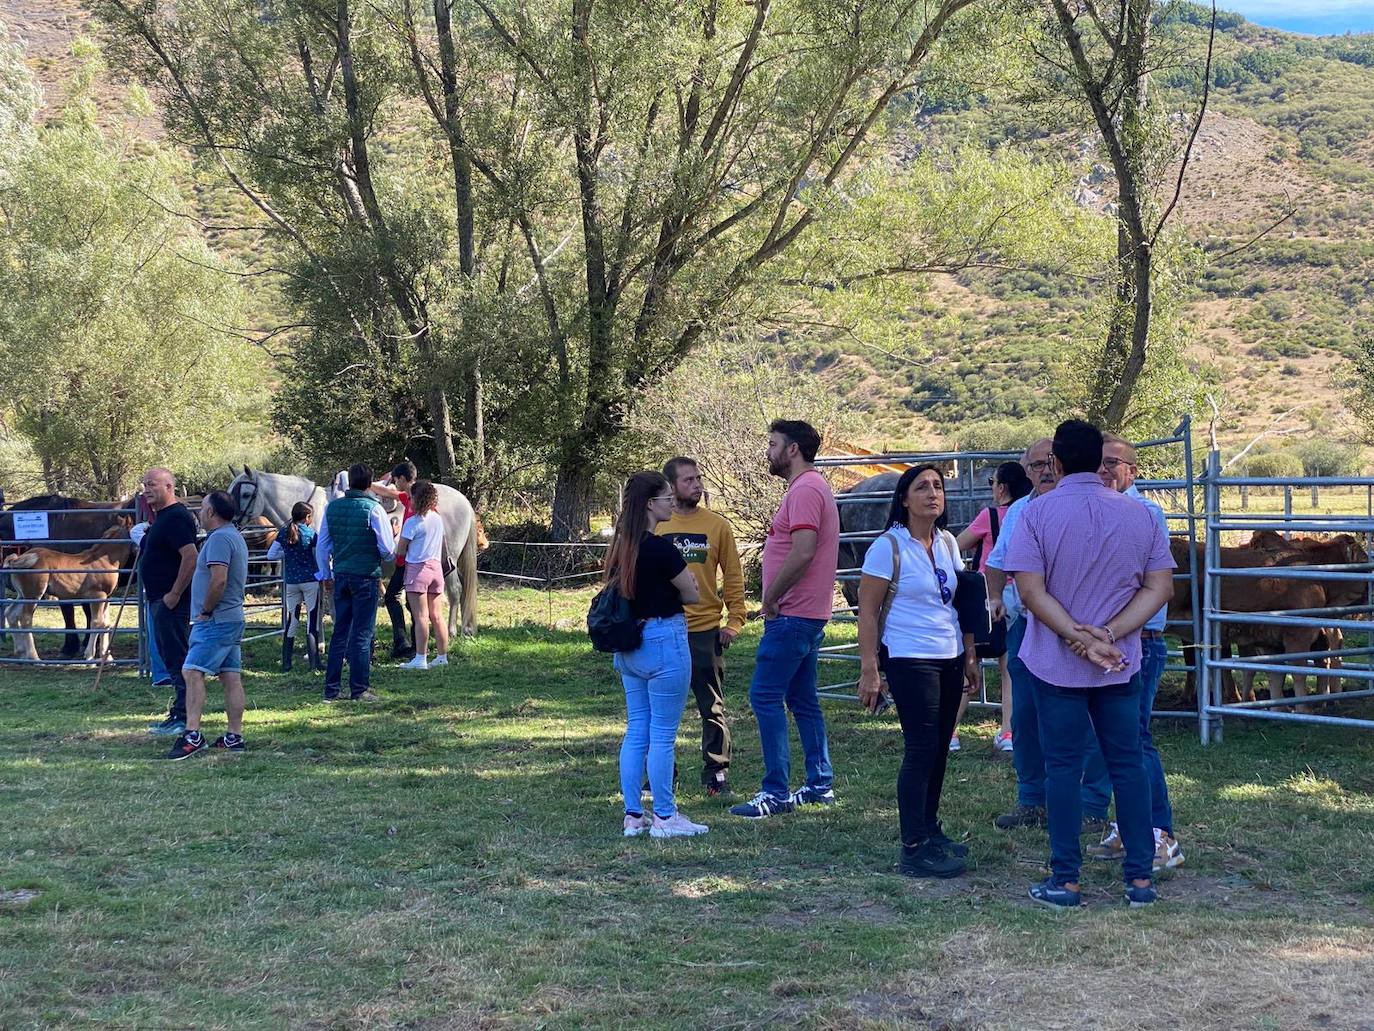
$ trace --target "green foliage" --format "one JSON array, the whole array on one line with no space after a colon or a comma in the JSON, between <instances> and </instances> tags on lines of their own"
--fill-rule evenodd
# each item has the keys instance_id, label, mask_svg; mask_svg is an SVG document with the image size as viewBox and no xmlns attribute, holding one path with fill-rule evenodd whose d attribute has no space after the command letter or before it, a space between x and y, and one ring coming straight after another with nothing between
<instances>
[{"instance_id":1,"label":"green foliage","mask_svg":"<svg viewBox=\"0 0 1374 1031\"><path fill-rule=\"evenodd\" d=\"M1246 475L1258 477L1279 478L1295 478L1304 475L1303 460L1291 450L1285 449L1270 450L1253 452L1243 460L1243 469Z\"/></svg>"},{"instance_id":2,"label":"green foliage","mask_svg":"<svg viewBox=\"0 0 1374 1031\"><path fill-rule=\"evenodd\" d=\"M30 442L52 488L113 497L130 490L143 465L154 462L176 467L233 446L254 425L246 408L261 370L254 352L225 330L239 324L241 296L190 222L176 214L188 205L178 186L187 171L171 151L106 134L93 123L90 104L78 95L55 121L34 132L30 145L8 155L12 175L0 194L0 360L16 387L7 398L16 431Z\"/></svg>"},{"instance_id":3,"label":"green foliage","mask_svg":"<svg viewBox=\"0 0 1374 1031\"><path fill-rule=\"evenodd\" d=\"M1029 418L1020 420L983 420L963 424L954 435L953 445L962 451L1023 451L1036 441L1053 435L1054 423L1048 418Z\"/></svg>"},{"instance_id":4,"label":"green foliage","mask_svg":"<svg viewBox=\"0 0 1374 1031\"><path fill-rule=\"evenodd\" d=\"M1344 442L1327 438L1318 438L1302 442L1294 447L1293 452L1302 465L1303 475L1328 477L1352 474L1359 470L1359 450Z\"/></svg>"}]
</instances>

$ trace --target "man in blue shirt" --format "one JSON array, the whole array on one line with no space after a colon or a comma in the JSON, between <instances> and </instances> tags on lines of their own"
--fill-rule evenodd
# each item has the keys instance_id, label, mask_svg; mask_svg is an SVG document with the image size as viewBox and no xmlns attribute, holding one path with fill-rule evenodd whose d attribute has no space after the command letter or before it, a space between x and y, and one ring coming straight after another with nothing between
<instances>
[{"instance_id":1,"label":"man in blue shirt","mask_svg":"<svg viewBox=\"0 0 1374 1031\"><path fill-rule=\"evenodd\" d=\"M1156 871L1175 868L1183 864L1185 858L1173 833L1172 811L1161 759L1150 732L1151 713L1161 677L1167 661L1167 646L1164 640L1167 604L1147 622L1141 632L1142 654L1141 676L1143 684L1140 700L1140 735L1145 773L1150 790L1155 842L1154 867ZM1168 526L1162 507L1141 494L1134 485L1138 472L1137 451L1131 443L1114 434L1104 434L1103 461L1098 473L1104 484L1128 496L1135 498L1149 510L1167 538ZM1125 856L1117 824L1113 823L1101 843L1087 850L1094 859L1117 860ZM1099 748L1092 748L1084 779L1093 779L1106 774L1106 767Z\"/></svg>"},{"instance_id":2,"label":"man in blue shirt","mask_svg":"<svg viewBox=\"0 0 1374 1031\"><path fill-rule=\"evenodd\" d=\"M1027 625L1016 583L1007 579L1003 564L1019 523L1028 505L1057 486L1058 478L1050 437L1034 442L1020 459L1033 486L1033 492L1013 503L1003 519L998 539L990 553L985 574L989 598L993 600L993 620L1005 613L1007 621L1008 671L1012 681L1012 705L1013 763L1017 776L1017 805L994 820L996 828L1007 830L1025 826L1046 826L1044 753L1041 746L1038 708L1034 691L1034 679L1019 656ZM1101 834L1106 828L1106 816L1111 797L1110 781L1104 764L1083 781L1082 802L1085 828Z\"/></svg>"}]
</instances>

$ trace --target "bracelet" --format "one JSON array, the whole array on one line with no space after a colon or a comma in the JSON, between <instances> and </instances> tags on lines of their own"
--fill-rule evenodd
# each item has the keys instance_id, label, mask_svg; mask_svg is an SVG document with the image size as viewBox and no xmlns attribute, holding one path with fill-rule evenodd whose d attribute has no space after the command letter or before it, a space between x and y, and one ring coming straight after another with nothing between
<instances>
[{"instance_id":1,"label":"bracelet","mask_svg":"<svg viewBox=\"0 0 1374 1031\"><path fill-rule=\"evenodd\" d=\"M1104 624L1102 628L1105 630L1112 644L1116 644L1117 640L1116 636L1109 626Z\"/></svg>"}]
</instances>

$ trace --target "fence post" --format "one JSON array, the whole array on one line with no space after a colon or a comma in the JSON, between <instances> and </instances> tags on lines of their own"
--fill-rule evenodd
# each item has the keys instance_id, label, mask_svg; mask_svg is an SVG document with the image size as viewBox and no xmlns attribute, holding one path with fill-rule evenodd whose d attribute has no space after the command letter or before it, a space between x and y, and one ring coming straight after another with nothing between
<instances>
[{"instance_id":1,"label":"fence post","mask_svg":"<svg viewBox=\"0 0 1374 1031\"><path fill-rule=\"evenodd\" d=\"M1200 741L1205 746L1221 738L1220 719L1208 711L1212 705L1219 704L1220 694L1219 670L1212 665L1212 658L1221 651L1221 626L1210 617L1219 600L1221 580L1218 574L1220 567L1220 538L1213 525L1219 517L1220 495L1218 480L1220 469L1219 453L1213 450L1208 454L1204 485L1204 534L1203 593L1201 612L1195 611L1195 628L1201 622L1201 632L1197 635L1200 645L1197 659L1198 681L1197 687Z\"/></svg>"}]
</instances>

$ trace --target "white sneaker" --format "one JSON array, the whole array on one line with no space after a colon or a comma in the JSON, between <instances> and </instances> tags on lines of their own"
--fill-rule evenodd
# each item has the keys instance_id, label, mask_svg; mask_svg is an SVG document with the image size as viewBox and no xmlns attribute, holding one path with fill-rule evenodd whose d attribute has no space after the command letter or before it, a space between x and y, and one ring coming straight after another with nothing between
<instances>
[{"instance_id":1,"label":"white sneaker","mask_svg":"<svg viewBox=\"0 0 1374 1031\"><path fill-rule=\"evenodd\" d=\"M650 830L650 836L656 838L665 838L691 836L708 833L708 826L692 823L679 811L666 820L654 816Z\"/></svg>"},{"instance_id":2,"label":"white sneaker","mask_svg":"<svg viewBox=\"0 0 1374 1031\"><path fill-rule=\"evenodd\" d=\"M430 667L445 666L449 665L448 656L445 654L441 654L436 656L434 660L429 662Z\"/></svg>"},{"instance_id":3,"label":"white sneaker","mask_svg":"<svg viewBox=\"0 0 1374 1031\"><path fill-rule=\"evenodd\" d=\"M951 739L949 745L949 752L959 752L961 749L961 741L956 733Z\"/></svg>"},{"instance_id":4,"label":"white sneaker","mask_svg":"<svg viewBox=\"0 0 1374 1031\"><path fill-rule=\"evenodd\" d=\"M654 821L647 813L636 816L627 814L624 818L623 833L625 837L637 836L650 829Z\"/></svg>"},{"instance_id":5,"label":"white sneaker","mask_svg":"<svg viewBox=\"0 0 1374 1031\"><path fill-rule=\"evenodd\" d=\"M994 740L994 749L999 752L1005 752L1009 753L1013 751L1013 739L1011 731L1001 731Z\"/></svg>"},{"instance_id":6,"label":"white sneaker","mask_svg":"<svg viewBox=\"0 0 1374 1031\"><path fill-rule=\"evenodd\" d=\"M399 668L409 670L427 670L429 667L425 656L417 655Z\"/></svg>"}]
</instances>

